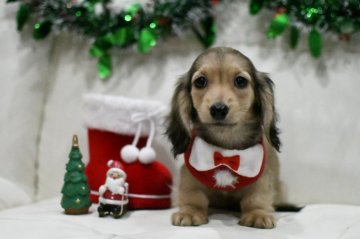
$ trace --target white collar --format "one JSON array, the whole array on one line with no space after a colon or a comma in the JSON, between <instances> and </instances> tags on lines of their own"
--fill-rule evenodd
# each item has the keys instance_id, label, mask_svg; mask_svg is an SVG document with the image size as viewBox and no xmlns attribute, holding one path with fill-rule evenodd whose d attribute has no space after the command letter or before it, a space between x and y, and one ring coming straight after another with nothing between
<instances>
[{"instance_id":1,"label":"white collar","mask_svg":"<svg viewBox=\"0 0 360 239\"><path fill-rule=\"evenodd\" d=\"M196 137L193 142L193 143L189 160L190 165L198 171L206 171L214 169L224 165L236 174L247 177L254 177L259 174L264 158L264 150L263 145L259 143L253 146L243 150L231 150L222 148L209 144L200 138ZM216 152L220 153L223 157L240 156L240 163L238 168L234 169L230 168L229 166L224 164L214 165L214 153Z\"/></svg>"}]
</instances>

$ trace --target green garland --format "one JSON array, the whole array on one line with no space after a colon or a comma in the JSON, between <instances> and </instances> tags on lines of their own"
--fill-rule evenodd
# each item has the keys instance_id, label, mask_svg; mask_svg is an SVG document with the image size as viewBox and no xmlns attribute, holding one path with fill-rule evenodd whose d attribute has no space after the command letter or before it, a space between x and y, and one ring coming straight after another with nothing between
<instances>
[{"instance_id":1,"label":"green garland","mask_svg":"<svg viewBox=\"0 0 360 239\"><path fill-rule=\"evenodd\" d=\"M125 48L136 44L139 52L144 53L148 53L158 42L160 38L164 38L186 29L192 29L205 47L211 46L215 39L216 30L212 8L219 1L213 0L199 0L195 1L173 0L168 0L150 1L144 7L137 3L131 5L125 9L117 9L116 3L121 4L121 0L34 0L29 2L28 0L22 0L17 14L17 30L21 30L30 17L33 17L36 22L33 27L33 39L40 40L48 36L54 28L64 30L75 32L93 40L93 43L90 49L91 56L98 58L98 74L101 79L106 79L111 75L112 69L112 63L111 50L115 47ZM8 0L9 3L17 0Z\"/></svg>"},{"instance_id":2,"label":"green garland","mask_svg":"<svg viewBox=\"0 0 360 239\"><path fill-rule=\"evenodd\" d=\"M308 43L310 52L314 57L318 57L321 55L322 43L322 33L326 32L330 32L338 34L340 39L349 41L352 34L358 33L360 29L360 0L309 0L305 1L285 0L250 0L250 13L255 16L264 6L275 11L276 13L270 24L269 28L266 34L269 39L273 39L282 34L286 29L290 28L290 36L289 43L292 48L296 48L300 34L300 29L304 31L308 29L309 33L308 38Z\"/></svg>"},{"instance_id":3,"label":"green garland","mask_svg":"<svg viewBox=\"0 0 360 239\"><path fill-rule=\"evenodd\" d=\"M33 27L33 39L40 40L46 38L53 29L75 32L93 40L90 50L91 56L98 58L98 74L101 79L107 79L112 73L112 63L111 50L116 47L125 48L135 45L140 53L148 53L160 40L188 29L192 30L205 47L211 46L215 42L216 29L213 9L221 0L151 0L143 6L139 4L133 4L125 9L120 8L121 0L7 0L7 2L21 2L16 16L17 28L20 32L31 17L35 23ZM274 17L271 21L266 37L272 39L282 34L286 29L290 28L290 46L295 48L299 38L301 30L309 31L309 47L311 54L315 57L320 57L322 46L322 32L332 32L338 34L341 39L349 40L352 35L358 33L360 29L360 0L310 0L306 1L284 0L250 0L249 9L250 13L256 15L264 7L275 11ZM228 1L222 1L224 5Z\"/></svg>"}]
</instances>

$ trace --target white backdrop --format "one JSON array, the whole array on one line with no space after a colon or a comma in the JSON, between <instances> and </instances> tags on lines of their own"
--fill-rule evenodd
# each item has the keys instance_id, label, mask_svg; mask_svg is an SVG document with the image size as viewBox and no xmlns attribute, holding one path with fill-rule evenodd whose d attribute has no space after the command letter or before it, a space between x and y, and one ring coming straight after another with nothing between
<instances>
[{"instance_id":1,"label":"white backdrop","mask_svg":"<svg viewBox=\"0 0 360 239\"><path fill-rule=\"evenodd\" d=\"M91 92L127 96L135 98L160 100L168 104L171 97L176 79L188 69L194 59L203 49L192 34L185 34L179 39L170 39L158 45L149 55L140 55L133 49L116 52L113 77L105 83L96 78L96 61L88 56L88 42L78 37L64 36L52 36L42 42L34 42L27 33L17 34L14 19L16 6L5 6L3 0L0 4L0 70L1 74L0 99L0 177L15 183L31 197L41 199L58 195L63 182L63 177L72 134L78 133L85 162L88 158L86 131L83 125L81 97L85 93ZM358 91L360 87L359 39L346 43L337 41L336 37L330 36L326 39L322 57L318 60L312 58L308 53L305 36L301 39L300 46L294 52L289 49L286 37L271 41L264 38L269 16L250 17L246 3L235 3L218 9L218 37L215 45L230 46L239 50L249 57L260 71L268 72L276 85L276 103L280 118L281 135L283 146L280 157L282 178L287 185L289 201L300 203L341 203L360 204L360 177L358 172L360 167L359 155L360 151L360 97ZM160 159L176 173L165 138L158 138L158 146L162 151Z\"/></svg>"}]
</instances>

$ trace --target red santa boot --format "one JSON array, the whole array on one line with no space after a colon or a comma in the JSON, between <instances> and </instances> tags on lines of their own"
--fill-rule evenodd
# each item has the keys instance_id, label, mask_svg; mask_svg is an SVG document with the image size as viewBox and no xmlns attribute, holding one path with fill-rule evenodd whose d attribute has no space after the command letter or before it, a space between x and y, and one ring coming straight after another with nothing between
<instances>
[{"instance_id":1,"label":"red santa boot","mask_svg":"<svg viewBox=\"0 0 360 239\"><path fill-rule=\"evenodd\" d=\"M152 117L153 114L146 114L138 113L133 115L132 119L134 122L138 122L138 127L132 144L124 146L121 151L121 159L126 162L126 168L129 179L129 183L132 185L129 193L130 203L130 208L135 209L155 209L168 208L171 206L170 199L171 189L170 191L171 180L171 176L168 171L163 165L156 161L156 152L151 146L153 140L155 135L155 123ZM142 126L148 124L149 126L149 136L147 140L146 145L139 150L136 146L141 132Z\"/></svg>"},{"instance_id":2,"label":"red santa boot","mask_svg":"<svg viewBox=\"0 0 360 239\"><path fill-rule=\"evenodd\" d=\"M112 159L121 161L129 184L129 209L157 209L168 208L172 205L170 198L172 181L172 177L168 169L162 164L156 160L156 153L151 147L151 143L155 135L156 128L163 120L161 113L164 109L163 104L156 102L137 100L120 97L105 96L99 95L88 95L84 97L85 109L85 118L88 129L89 145L89 162L86 168L86 172L89 184L92 191L91 198L94 203L98 202L98 188L104 183L104 179L107 171L107 160Z\"/></svg>"}]
</instances>

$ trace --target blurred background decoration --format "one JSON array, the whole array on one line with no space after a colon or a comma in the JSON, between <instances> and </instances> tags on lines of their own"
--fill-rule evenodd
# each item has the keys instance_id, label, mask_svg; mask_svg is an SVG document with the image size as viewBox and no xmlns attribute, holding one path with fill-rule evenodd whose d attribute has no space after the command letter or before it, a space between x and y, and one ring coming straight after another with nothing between
<instances>
[{"instance_id":1,"label":"blurred background decoration","mask_svg":"<svg viewBox=\"0 0 360 239\"><path fill-rule=\"evenodd\" d=\"M17 28L20 32L27 23L33 28L32 35L35 40L41 40L45 38L53 31L60 33L66 31L81 35L92 40L92 44L89 51L90 55L98 59L97 67L99 79L106 79L112 74L112 48L125 48L136 45L139 52L145 54L151 51L161 40L174 35L181 36L183 31L192 30L204 47L208 47L214 44L217 30L215 21L216 15L213 8L220 4L228 4L232 0L201 0L195 1L173 0L150 0L143 4L134 2L124 7L124 0L7 0L8 3L15 2L20 2L16 16ZM320 57L323 45L323 34L337 34L339 40L350 41L353 35L358 34L360 29L360 0L312 0L304 1L282 0L249 0L249 13L256 16L264 8L273 12L273 17L268 19L266 35L268 39L274 39L289 30L289 44L292 49L297 47L301 35L307 35L309 51L314 58Z\"/></svg>"}]
</instances>

